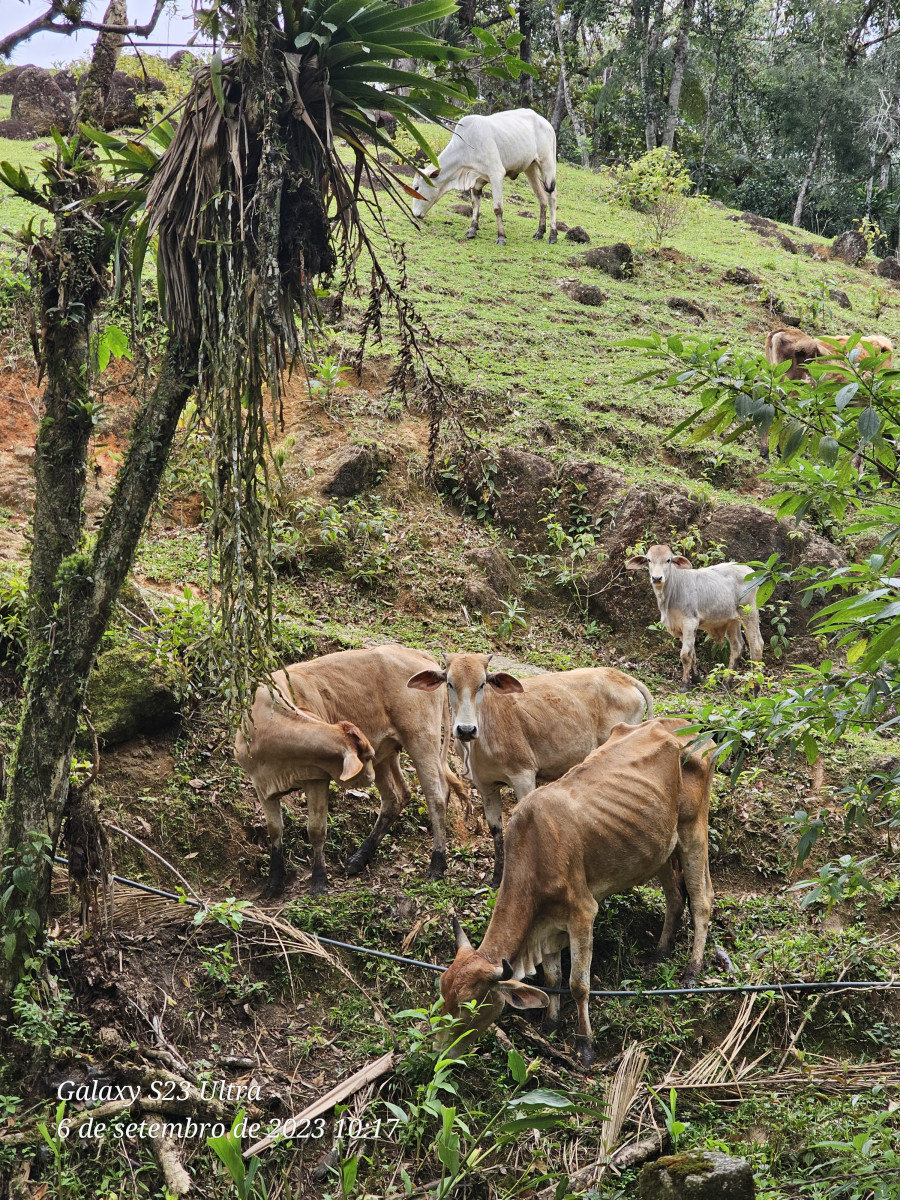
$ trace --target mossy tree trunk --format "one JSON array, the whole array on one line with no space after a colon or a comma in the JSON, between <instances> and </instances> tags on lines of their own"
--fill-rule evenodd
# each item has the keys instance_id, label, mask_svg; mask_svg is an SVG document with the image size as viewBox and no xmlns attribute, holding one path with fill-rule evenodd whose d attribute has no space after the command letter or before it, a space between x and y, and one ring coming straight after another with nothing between
<instances>
[{"instance_id":1,"label":"mossy tree trunk","mask_svg":"<svg viewBox=\"0 0 900 1200\"><path fill-rule=\"evenodd\" d=\"M15 885L0 919L0 1001L15 985L47 919L52 863L46 858L35 861L29 851L34 834L44 835L55 849L68 793L72 748L87 681L157 487L181 412L192 387L195 352L172 350L164 361L159 383L137 418L131 446L93 549L85 542L85 500L89 445L97 416L90 371L90 329L104 295L115 234L106 223L78 210L77 203L99 190L98 172L88 158L76 155L56 169L51 186L54 234L37 242L43 367L46 377L34 464L35 500L28 605L28 646L23 706L0 802L0 861L4 881ZM76 121L95 116L105 105L123 38L117 34L100 34L76 114ZM105 20L119 24L127 18L124 0L111 0Z\"/></svg>"}]
</instances>

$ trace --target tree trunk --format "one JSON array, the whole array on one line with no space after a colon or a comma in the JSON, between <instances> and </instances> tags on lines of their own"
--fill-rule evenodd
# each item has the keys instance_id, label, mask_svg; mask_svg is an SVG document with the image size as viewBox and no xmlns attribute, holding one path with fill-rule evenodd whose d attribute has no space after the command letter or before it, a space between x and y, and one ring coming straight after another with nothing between
<instances>
[{"instance_id":1,"label":"tree trunk","mask_svg":"<svg viewBox=\"0 0 900 1200\"><path fill-rule=\"evenodd\" d=\"M714 74L710 89L705 117L703 141L696 188L696 195L700 197L703 188L710 136L711 119L717 93L722 47L722 43L720 39L716 53Z\"/></svg>"},{"instance_id":2,"label":"tree trunk","mask_svg":"<svg viewBox=\"0 0 900 1200\"><path fill-rule=\"evenodd\" d=\"M29 625L23 704L0 807L0 862L11 879L15 867L25 867L34 845L32 835L44 835L55 849L68 793L71 753L87 679L119 589L126 573L176 425L169 430L166 404L175 385L167 375L137 421L129 453L92 553L83 544L88 449L96 414L91 390L90 333L103 293L116 233L72 206L99 190L90 161L76 158L55 193L55 234L45 241L39 279L42 310L42 363L47 379L36 442L33 538L28 598ZM52 863L48 861L16 873L14 893L4 915L5 953L0 956L0 999L7 995L22 972L32 946L39 944L48 909ZM105 106L122 39L120 34L100 33L76 110L75 121L94 118ZM192 358L178 364L179 413L188 394ZM111 0L104 21L126 24L125 0Z\"/></svg>"},{"instance_id":3,"label":"tree trunk","mask_svg":"<svg viewBox=\"0 0 900 1200\"><path fill-rule=\"evenodd\" d=\"M55 851L68 792L72 746L90 671L134 556L147 513L156 494L181 413L195 382L196 350L170 349L164 358L158 384L136 419L128 451L92 552L69 556L50 591L39 596L43 610L53 617L48 635L39 646L31 643L17 741L9 767L0 832L0 851L12 850L14 857L32 830L46 835ZM31 903L43 925L47 920L52 862L47 861L30 881ZM15 984L29 945L21 936L12 955L0 968L0 996ZM65 498L71 486L69 476L63 474L53 489Z\"/></svg>"},{"instance_id":4,"label":"tree trunk","mask_svg":"<svg viewBox=\"0 0 900 1200\"><path fill-rule=\"evenodd\" d=\"M518 54L521 60L529 64L532 62L532 41L533 25L532 0L519 0L518 13L519 32L523 36L523 40L518 49ZM534 77L527 72L523 72L519 79L519 102L521 107L529 107L533 106L534 90Z\"/></svg>"},{"instance_id":5,"label":"tree trunk","mask_svg":"<svg viewBox=\"0 0 900 1200\"><path fill-rule=\"evenodd\" d=\"M682 0L681 18L673 52L673 62L668 97L668 106L661 144L672 151L677 124L681 93L689 47L695 0Z\"/></svg>"},{"instance_id":6,"label":"tree trunk","mask_svg":"<svg viewBox=\"0 0 900 1200\"><path fill-rule=\"evenodd\" d=\"M573 127L580 152L583 167L589 168L589 150L585 136L584 128L573 107L566 75L564 45L560 16L557 10L555 14L555 25L559 54L560 84L566 109Z\"/></svg>"},{"instance_id":7,"label":"tree trunk","mask_svg":"<svg viewBox=\"0 0 900 1200\"><path fill-rule=\"evenodd\" d=\"M645 144L648 151L658 147L660 134L659 129L660 106L656 78L658 52L661 43L664 20L664 0L632 0L632 26L640 44L639 65L645 124Z\"/></svg>"},{"instance_id":8,"label":"tree trunk","mask_svg":"<svg viewBox=\"0 0 900 1200\"><path fill-rule=\"evenodd\" d=\"M95 125L100 125L118 59L124 40L124 35L106 32L99 35L92 55L91 63L81 82L78 102L73 120L72 133L77 132L78 122L86 122ZM110 0L101 23L112 25L128 25L127 0Z\"/></svg>"},{"instance_id":9,"label":"tree trunk","mask_svg":"<svg viewBox=\"0 0 900 1200\"><path fill-rule=\"evenodd\" d=\"M821 114L815 140L810 156L807 170L801 184L792 218L792 225L800 227L807 196L821 153L829 111L827 107Z\"/></svg>"},{"instance_id":10,"label":"tree trunk","mask_svg":"<svg viewBox=\"0 0 900 1200\"><path fill-rule=\"evenodd\" d=\"M550 122L558 139L562 121L565 115L566 109L563 81L564 77L561 71L552 110Z\"/></svg>"}]
</instances>

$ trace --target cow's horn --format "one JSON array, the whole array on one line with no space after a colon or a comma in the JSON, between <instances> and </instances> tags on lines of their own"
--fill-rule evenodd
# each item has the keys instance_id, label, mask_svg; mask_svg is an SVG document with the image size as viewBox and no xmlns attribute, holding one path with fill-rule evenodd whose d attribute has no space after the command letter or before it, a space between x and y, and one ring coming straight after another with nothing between
<instances>
[{"instance_id":1,"label":"cow's horn","mask_svg":"<svg viewBox=\"0 0 900 1200\"><path fill-rule=\"evenodd\" d=\"M452 920L454 934L457 950L467 948L472 950L472 946L459 921L454 913Z\"/></svg>"},{"instance_id":2,"label":"cow's horn","mask_svg":"<svg viewBox=\"0 0 900 1200\"><path fill-rule=\"evenodd\" d=\"M512 980L514 976L514 971L508 960L504 957L502 960L502 973L500 977L500 982Z\"/></svg>"}]
</instances>

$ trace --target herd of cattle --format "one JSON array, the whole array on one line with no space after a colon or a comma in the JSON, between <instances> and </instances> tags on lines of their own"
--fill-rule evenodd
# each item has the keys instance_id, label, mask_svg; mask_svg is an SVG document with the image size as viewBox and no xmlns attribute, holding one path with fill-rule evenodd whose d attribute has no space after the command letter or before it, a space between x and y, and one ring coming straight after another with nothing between
<instances>
[{"instance_id":1,"label":"herd of cattle","mask_svg":"<svg viewBox=\"0 0 900 1200\"><path fill-rule=\"evenodd\" d=\"M330 782L345 789L376 784L381 803L375 826L345 868L351 877L364 869L410 798L398 755L405 750L416 770L430 817L433 847L427 879L442 878L447 864L446 811L451 790L464 798L467 790L447 762L452 740L482 801L494 844L493 887L499 887L490 923L480 947L475 950L454 918L457 955L440 982L446 1009L473 1036L487 1028L505 1006L545 1009L544 1025L556 1025L560 996L523 982L541 964L546 988L559 986L561 950L571 949L570 989L577 1005L579 1051L586 1064L593 1060L588 1001L594 919L602 899L655 877L665 893L666 913L657 954L671 953L687 896L695 934L685 982L692 985L700 971L712 908L707 839L712 763L690 746L683 720L654 718L653 698L644 683L611 668L579 669L521 679L489 668L488 654L453 653L442 667L427 653L395 644L335 653L288 667L261 686L236 741L236 757L255 787L265 815L270 846L269 894L278 894L285 885L281 797L298 788L306 793L314 895L329 888L324 856ZM447 190L472 190L473 216L467 237L476 236L482 188L490 183L500 242L504 243L502 180L525 174L541 204L537 238L544 235L549 209L551 243L556 239L556 139L550 124L530 109L461 119L437 165L416 175L414 214L421 217ZM698 680L695 640L698 629L729 643L732 670L741 655L746 635L752 660L761 661L763 648L752 568L734 561L696 569L668 546L656 545L626 561L627 570L648 569L663 626L680 641L684 688ZM838 357L848 338L817 340L795 328L769 333L764 352L771 365L790 362L787 379L809 379L809 363ZM889 367L893 344L881 335L865 335L862 352ZM501 798L501 787L511 787L518 802L504 833Z\"/></svg>"},{"instance_id":2,"label":"herd of cattle","mask_svg":"<svg viewBox=\"0 0 900 1200\"><path fill-rule=\"evenodd\" d=\"M578 1038L583 1059L592 1055L587 1003L593 921L601 899L656 876L666 895L666 916L658 952L671 951L686 896L690 897L695 939L686 978L693 982L700 967L713 902L706 845L711 766L707 757L684 751L691 738L678 733L684 721L654 718L653 699L645 684L613 668L585 668L524 678L489 669L490 655L453 653L443 667L423 651L394 644L334 653L287 667L258 688L253 706L236 738L236 758L254 785L265 815L270 846L269 894L278 894L286 884L281 797L296 789L306 793L312 861L311 892L319 895L329 888L324 856L330 782L345 789L376 784L381 802L375 826L345 868L351 877L364 869L411 796L398 758L402 749L410 756L425 797L434 844L427 879L442 878L447 864L446 813L451 790L464 798L467 789L447 763L452 739L483 803L495 850L493 885L499 889L489 929L478 951L457 927L457 957L441 983L446 1009L474 1032L486 1027L506 1002L516 1007L545 1007L547 1024L557 1021L559 999L521 981L541 964L549 988L559 982L561 948L571 947L570 986L578 1006ZM754 658L761 659L762 645L750 567L732 562L696 569L667 546L653 546L627 564L631 570L646 563L665 628L681 639L685 682L695 677L694 637L698 627L730 642L732 667L741 653L743 623ZM500 788L512 787L518 802L504 834Z\"/></svg>"}]
</instances>

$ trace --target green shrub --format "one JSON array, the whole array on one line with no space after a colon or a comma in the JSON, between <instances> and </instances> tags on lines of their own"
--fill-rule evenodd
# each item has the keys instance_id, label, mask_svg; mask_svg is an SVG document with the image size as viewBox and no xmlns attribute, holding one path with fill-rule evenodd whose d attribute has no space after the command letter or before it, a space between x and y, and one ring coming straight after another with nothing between
<instances>
[{"instance_id":1,"label":"green shrub","mask_svg":"<svg viewBox=\"0 0 900 1200\"><path fill-rule=\"evenodd\" d=\"M626 167L613 172L618 203L636 214L640 230L648 237L652 248L658 248L666 237L682 227L694 202L687 194L693 184L684 162L678 154L663 147L659 147L642 155Z\"/></svg>"}]
</instances>

